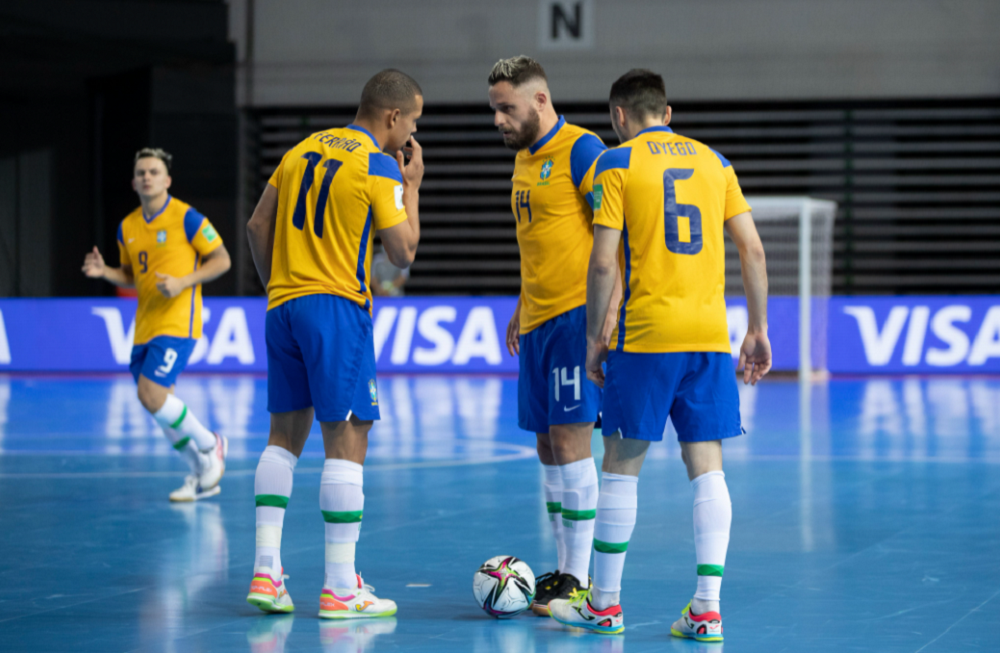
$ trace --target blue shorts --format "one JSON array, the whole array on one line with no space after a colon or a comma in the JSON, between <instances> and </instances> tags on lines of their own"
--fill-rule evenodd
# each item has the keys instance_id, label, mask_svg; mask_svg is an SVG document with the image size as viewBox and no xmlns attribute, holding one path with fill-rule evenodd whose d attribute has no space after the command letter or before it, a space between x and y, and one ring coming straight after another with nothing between
<instances>
[{"instance_id":1,"label":"blue shorts","mask_svg":"<svg viewBox=\"0 0 1000 653\"><path fill-rule=\"evenodd\" d=\"M608 437L620 430L623 438L656 441L662 440L668 415L676 429L679 441L686 442L720 440L742 434L739 407L739 399L732 357L729 353L705 352L659 353L632 353L612 351L608 355L604 394L603 417L603 434Z\"/></svg>"},{"instance_id":2,"label":"blue shorts","mask_svg":"<svg viewBox=\"0 0 1000 653\"><path fill-rule=\"evenodd\" d=\"M158 336L143 344L133 346L129 368L137 383L141 375L162 386L169 388L174 385L178 376L185 367L197 341L195 339L166 336Z\"/></svg>"},{"instance_id":3,"label":"blue shorts","mask_svg":"<svg viewBox=\"0 0 1000 653\"><path fill-rule=\"evenodd\" d=\"M601 405L601 390L586 378L585 362L586 354L586 306L581 306L547 321L532 331L520 336L518 395L518 425L522 429L538 433L548 433L550 425L596 422Z\"/></svg>"},{"instance_id":4,"label":"blue shorts","mask_svg":"<svg viewBox=\"0 0 1000 653\"><path fill-rule=\"evenodd\" d=\"M380 419L375 372L374 342L371 315L357 304L341 297L327 294L316 294L293 299L267 311L265 327L268 368L268 412L281 413L315 407L315 417L322 422L346 421L351 413L364 421Z\"/></svg>"}]
</instances>

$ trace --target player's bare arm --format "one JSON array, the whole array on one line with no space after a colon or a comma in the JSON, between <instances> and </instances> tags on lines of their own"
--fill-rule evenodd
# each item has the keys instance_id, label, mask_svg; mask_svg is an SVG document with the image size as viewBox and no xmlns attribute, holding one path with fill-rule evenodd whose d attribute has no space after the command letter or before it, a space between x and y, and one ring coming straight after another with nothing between
<instances>
[{"instance_id":1,"label":"player's bare arm","mask_svg":"<svg viewBox=\"0 0 1000 653\"><path fill-rule=\"evenodd\" d=\"M508 325L506 335L506 345L511 356L520 355L520 328L521 296L520 292L513 313Z\"/></svg>"},{"instance_id":2,"label":"player's bare arm","mask_svg":"<svg viewBox=\"0 0 1000 653\"><path fill-rule=\"evenodd\" d=\"M82 270L87 277L103 279L119 287L128 288L133 288L135 285L131 266L127 265L117 268L106 265L104 260L97 247L95 246L92 251L87 253Z\"/></svg>"},{"instance_id":3,"label":"player's bare arm","mask_svg":"<svg viewBox=\"0 0 1000 653\"><path fill-rule=\"evenodd\" d=\"M748 319L748 331L741 347L738 368L742 370L744 383L755 385L771 368L771 348L767 334L767 297L768 285L764 250L750 211L735 216L725 222L725 230L737 246L740 256L742 276L747 301Z\"/></svg>"},{"instance_id":4,"label":"player's bare arm","mask_svg":"<svg viewBox=\"0 0 1000 653\"><path fill-rule=\"evenodd\" d=\"M200 268L190 274L180 277L175 277L155 271L157 281L156 286L160 293L169 299L176 297L188 288L213 281L221 276L231 268L231 258L224 245L220 245L217 249L206 255Z\"/></svg>"},{"instance_id":5,"label":"player's bare arm","mask_svg":"<svg viewBox=\"0 0 1000 653\"><path fill-rule=\"evenodd\" d=\"M270 280L275 227L278 207L278 191L274 186L267 184L246 228L249 245L254 263L263 287L266 289Z\"/></svg>"},{"instance_id":6,"label":"player's bare arm","mask_svg":"<svg viewBox=\"0 0 1000 653\"><path fill-rule=\"evenodd\" d=\"M587 346L586 369L587 377L602 389L604 385L604 373L601 365L607 357L609 341L605 339L605 327L613 293L618 279L617 253L621 236L621 231L595 224L594 231L594 243L589 263L587 279Z\"/></svg>"},{"instance_id":7,"label":"player's bare arm","mask_svg":"<svg viewBox=\"0 0 1000 653\"><path fill-rule=\"evenodd\" d=\"M608 346L618 319L618 309L622 299L623 291L621 280L620 268L616 265L614 266L615 282L609 304L602 337L602 341Z\"/></svg>"},{"instance_id":8,"label":"player's bare arm","mask_svg":"<svg viewBox=\"0 0 1000 653\"><path fill-rule=\"evenodd\" d=\"M379 232L387 256L394 265L401 268L408 267L413 263L420 237L419 210L419 189L424 172L422 148L415 138L411 136L408 145L396 152L396 157L403 179L403 202L407 217L406 221L385 230Z\"/></svg>"}]
</instances>

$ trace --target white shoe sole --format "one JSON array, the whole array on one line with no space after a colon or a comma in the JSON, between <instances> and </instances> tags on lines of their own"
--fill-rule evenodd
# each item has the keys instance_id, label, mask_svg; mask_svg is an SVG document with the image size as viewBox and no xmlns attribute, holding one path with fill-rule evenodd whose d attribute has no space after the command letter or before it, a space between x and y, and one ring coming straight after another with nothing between
<instances>
[{"instance_id":1,"label":"white shoe sole","mask_svg":"<svg viewBox=\"0 0 1000 653\"><path fill-rule=\"evenodd\" d=\"M218 495L221 491L221 487L217 485L214 487L191 496L176 498L172 496L170 498L170 502L192 502Z\"/></svg>"}]
</instances>

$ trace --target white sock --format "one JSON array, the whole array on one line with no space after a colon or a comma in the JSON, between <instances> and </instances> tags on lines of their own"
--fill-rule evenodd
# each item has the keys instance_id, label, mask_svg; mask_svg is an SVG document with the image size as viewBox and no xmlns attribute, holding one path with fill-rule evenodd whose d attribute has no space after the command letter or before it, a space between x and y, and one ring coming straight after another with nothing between
<instances>
[{"instance_id":1,"label":"white sock","mask_svg":"<svg viewBox=\"0 0 1000 653\"><path fill-rule=\"evenodd\" d=\"M695 493L693 517L698 579L692 610L698 615L706 610L717 610L726 556L729 542L732 513L731 501L723 471L712 471L701 475L690 481Z\"/></svg>"},{"instance_id":2,"label":"white sock","mask_svg":"<svg viewBox=\"0 0 1000 653\"><path fill-rule=\"evenodd\" d=\"M268 445L262 454L256 470L254 487L256 508L256 536L255 571L260 567L269 567L278 578L273 579L279 582L282 569L280 550L283 521L287 505L292 492L294 471L298 458L280 446Z\"/></svg>"},{"instance_id":3,"label":"white sock","mask_svg":"<svg viewBox=\"0 0 1000 653\"><path fill-rule=\"evenodd\" d=\"M206 429L188 409L184 402L174 395L170 394L163 405L153 416L157 423L163 428L171 428L179 434L182 439L175 445L176 449L180 442L188 439L193 440L197 448L204 453L216 447L216 438L214 434Z\"/></svg>"},{"instance_id":4,"label":"white sock","mask_svg":"<svg viewBox=\"0 0 1000 653\"><path fill-rule=\"evenodd\" d=\"M559 467L563 488L562 499L562 513L563 539L565 543L565 566L559 571L573 575L584 588L588 585L590 558L599 488L596 468L592 457Z\"/></svg>"},{"instance_id":5,"label":"white sock","mask_svg":"<svg viewBox=\"0 0 1000 653\"><path fill-rule=\"evenodd\" d=\"M168 426L161 426L164 434L171 443L174 449L178 451L189 466L193 474L200 474L205 465L208 461L208 455L201 453L190 439L182 435Z\"/></svg>"},{"instance_id":6,"label":"white sock","mask_svg":"<svg viewBox=\"0 0 1000 653\"><path fill-rule=\"evenodd\" d=\"M544 493L548 517L557 548L557 569L562 571L566 562L566 548L563 536L563 530L561 514L562 508L562 482L559 467L555 465L546 465L542 465L545 474Z\"/></svg>"},{"instance_id":7,"label":"white sock","mask_svg":"<svg viewBox=\"0 0 1000 653\"><path fill-rule=\"evenodd\" d=\"M594 586L591 603L595 609L602 610L620 603L621 582L627 549L636 521L637 507L637 476L620 475L604 472L602 478L594 534L595 563Z\"/></svg>"},{"instance_id":8,"label":"white sock","mask_svg":"<svg viewBox=\"0 0 1000 653\"><path fill-rule=\"evenodd\" d=\"M356 544L359 538L364 501L363 488L363 465L340 459L326 459L321 477L320 506L325 522L326 559L324 588L334 589L357 588L357 579L354 565Z\"/></svg>"}]
</instances>

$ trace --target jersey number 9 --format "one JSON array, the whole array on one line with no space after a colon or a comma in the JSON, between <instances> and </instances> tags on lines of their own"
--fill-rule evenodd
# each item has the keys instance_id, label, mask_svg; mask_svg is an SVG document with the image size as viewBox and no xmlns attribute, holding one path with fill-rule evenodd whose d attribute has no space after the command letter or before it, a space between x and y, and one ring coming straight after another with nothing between
<instances>
[{"instance_id":1,"label":"jersey number 9","mask_svg":"<svg viewBox=\"0 0 1000 653\"><path fill-rule=\"evenodd\" d=\"M146 273L148 270L148 254L144 251L140 251L138 254L138 260L141 267L140 273Z\"/></svg>"},{"instance_id":2,"label":"jersey number 9","mask_svg":"<svg viewBox=\"0 0 1000 653\"><path fill-rule=\"evenodd\" d=\"M677 204L675 182L690 179L694 173L694 169L679 169L675 168L665 170L663 175L664 193L664 216L665 238L667 249L675 254L688 255L694 255L699 253L703 247L701 214L700 209L694 204Z\"/></svg>"},{"instance_id":3,"label":"jersey number 9","mask_svg":"<svg viewBox=\"0 0 1000 653\"><path fill-rule=\"evenodd\" d=\"M292 221L293 225L300 231L304 229L307 210L306 204L308 194L314 182L314 170L323 156L317 152L307 152L301 157L306 159L306 169L303 176ZM329 159L322 164L326 170L321 185L314 213L314 223L313 228L315 235L321 239L323 235L326 203L328 199L330 186L336 174L343 162L335 159Z\"/></svg>"}]
</instances>

